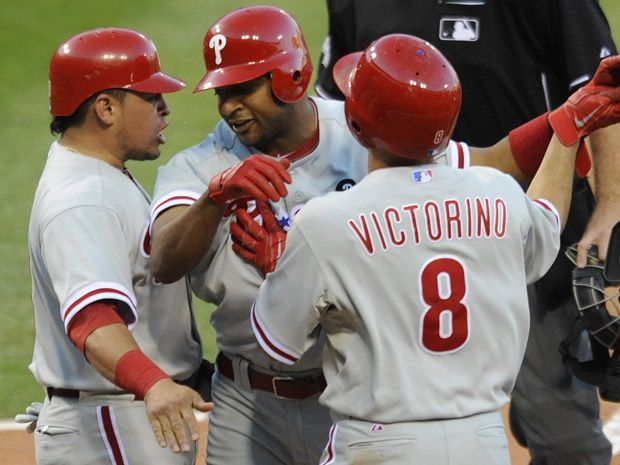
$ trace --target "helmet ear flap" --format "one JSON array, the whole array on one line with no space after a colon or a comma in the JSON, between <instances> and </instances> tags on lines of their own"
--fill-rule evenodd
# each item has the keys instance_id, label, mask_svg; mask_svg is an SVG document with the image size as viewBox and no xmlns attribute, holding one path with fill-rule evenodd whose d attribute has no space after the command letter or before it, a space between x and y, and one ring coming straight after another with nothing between
<instances>
[{"instance_id":1,"label":"helmet ear flap","mask_svg":"<svg viewBox=\"0 0 620 465\"><path fill-rule=\"evenodd\" d=\"M287 66L283 66L276 68L271 71L271 80L272 90L275 96L281 101L287 103L293 103L297 101L303 96L307 89L311 80L312 70L308 65L299 64L302 65L291 69Z\"/></svg>"}]
</instances>

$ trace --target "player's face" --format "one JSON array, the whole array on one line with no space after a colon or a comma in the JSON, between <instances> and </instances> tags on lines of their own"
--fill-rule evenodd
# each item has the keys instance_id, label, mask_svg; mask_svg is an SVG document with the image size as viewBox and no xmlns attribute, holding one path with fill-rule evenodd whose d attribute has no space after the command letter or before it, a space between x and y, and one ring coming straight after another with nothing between
<instances>
[{"instance_id":1,"label":"player's face","mask_svg":"<svg viewBox=\"0 0 620 465\"><path fill-rule=\"evenodd\" d=\"M120 129L117 135L117 141L123 160L147 160L159 158L160 153L160 145L166 142L162 132L168 124L165 118L170 112L162 94L153 94L128 92L121 105L121 118Z\"/></svg>"},{"instance_id":2,"label":"player's face","mask_svg":"<svg viewBox=\"0 0 620 465\"><path fill-rule=\"evenodd\" d=\"M235 85L218 88L215 92L218 98L218 107L220 114L244 145L257 148L264 153L275 155L281 152L279 148L289 135L291 128L295 123L290 105L283 104L276 100L271 91L271 80L265 76L260 78Z\"/></svg>"}]
</instances>

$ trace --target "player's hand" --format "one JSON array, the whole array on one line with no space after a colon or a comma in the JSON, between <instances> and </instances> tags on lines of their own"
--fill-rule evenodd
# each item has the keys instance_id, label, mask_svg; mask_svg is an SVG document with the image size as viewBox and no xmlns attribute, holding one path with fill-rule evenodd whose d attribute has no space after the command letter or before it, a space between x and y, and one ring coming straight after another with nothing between
<instances>
[{"instance_id":1,"label":"player's hand","mask_svg":"<svg viewBox=\"0 0 620 465\"><path fill-rule=\"evenodd\" d=\"M245 209L239 209L235 211L237 221L231 223L230 229L233 242L232 247L236 254L248 262L254 264L265 274L275 270L277 261L284 252L286 240L286 233L279 224L268 204L264 202L257 202L257 208L263 220L262 225L255 221Z\"/></svg>"},{"instance_id":2,"label":"player's hand","mask_svg":"<svg viewBox=\"0 0 620 465\"><path fill-rule=\"evenodd\" d=\"M549 121L561 142L565 146L572 146L580 140L596 130L616 123L620 121L620 54L605 59L601 62L593 78L589 83L572 94L564 104L549 114Z\"/></svg>"},{"instance_id":3,"label":"player's hand","mask_svg":"<svg viewBox=\"0 0 620 465\"><path fill-rule=\"evenodd\" d=\"M190 441L197 441L200 435L198 422L194 414L193 408L204 412L212 410L213 404L204 401L197 392L185 386L176 383L170 379L166 378L155 383L147 392L144 400L147 408L147 414L151 423L156 439L161 447L169 447L174 453L187 452L192 449Z\"/></svg>"},{"instance_id":4,"label":"player's hand","mask_svg":"<svg viewBox=\"0 0 620 465\"><path fill-rule=\"evenodd\" d=\"M258 201L265 201L269 200L276 201L287 195L286 183L291 183L291 177L287 170L290 165L290 161L286 159L279 159L264 155L253 155L232 167L227 169L213 177L210 181L208 187L208 196L217 203L221 205L226 205L233 201L239 200L248 197L254 198Z\"/></svg>"},{"instance_id":5,"label":"player's hand","mask_svg":"<svg viewBox=\"0 0 620 465\"><path fill-rule=\"evenodd\" d=\"M26 430L28 433L32 433L36 428L38 419L41 409L43 405L41 402L33 402L26 408L25 413L15 415L15 421L18 423L27 423Z\"/></svg>"},{"instance_id":6,"label":"player's hand","mask_svg":"<svg viewBox=\"0 0 620 465\"><path fill-rule=\"evenodd\" d=\"M592 246L597 246L599 258L605 262L611 231L616 222L620 221L620 203L614 198L607 199L599 199L594 211L589 220L585 231L577 245L577 254L576 263L577 267L582 268L586 266L587 260L587 253Z\"/></svg>"}]
</instances>

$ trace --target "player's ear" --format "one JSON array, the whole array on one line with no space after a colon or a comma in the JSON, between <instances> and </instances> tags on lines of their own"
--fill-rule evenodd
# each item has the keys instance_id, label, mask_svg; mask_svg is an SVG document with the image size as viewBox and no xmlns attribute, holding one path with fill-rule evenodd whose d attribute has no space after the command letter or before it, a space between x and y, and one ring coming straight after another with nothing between
<instances>
[{"instance_id":1,"label":"player's ear","mask_svg":"<svg viewBox=\"0 0 620 465\"><path fill-rule=\"evenodd\" d=\"M95 115L100 122L105 125L111 125L114 121L114 119L119 109L120 101L110 94L104 92L97 95L93 103L92 108Z\"/></svg>"}]
</instances>

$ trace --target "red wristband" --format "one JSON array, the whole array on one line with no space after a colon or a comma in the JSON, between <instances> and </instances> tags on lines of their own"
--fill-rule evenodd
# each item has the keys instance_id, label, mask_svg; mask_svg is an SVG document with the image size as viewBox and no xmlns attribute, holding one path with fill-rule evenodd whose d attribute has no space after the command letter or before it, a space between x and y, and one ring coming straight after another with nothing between
<instances>
[{"instance_id":1,"label":"red wristband","mask_svg":"<svg viewBox=\"0 0 620 465\"><path fill-rule=\"evenodd\" d=\"M548 121L548 113L545 113L510 131L509 136L509 141L514 160L525 175L532 179L541 163L553 134L553 130Z\"/></svg>"},{"instance_id":2,"label":"red wristband","mask_svg":"<svg viewBox=\"0 0 620 465\"><path fill-rule=\"evenodd\" d=\"M553 130L548 120L548 112L537 117L510 131L509 136L509 141L514 160L523 173L528 177L533 178L541 163L553 134ZM585 144L581 143L578 150L575 169L578 176L582 177L586 176L591 167L590 157Z\"/></svg>"},{"instance_id":3,"label":"red wristband","mask_svg":"<svg viewBox=\"0 0 620 465\"><path fill-rule=\"evenodd\" d=\"M143 400L149 389L158 381L162 379L171 378L164 372L143 353L137 349L126 352L118 361L115 370L115 375L114 380L115 384L127 391L135 394L137 400Z\"/></svg>"}]
</instances>

